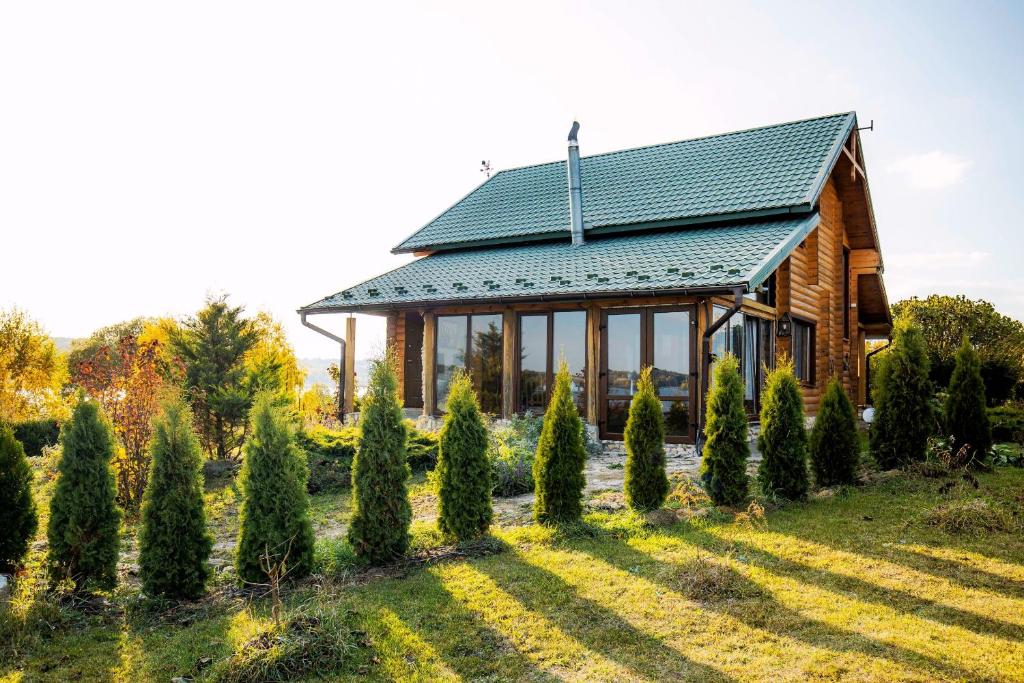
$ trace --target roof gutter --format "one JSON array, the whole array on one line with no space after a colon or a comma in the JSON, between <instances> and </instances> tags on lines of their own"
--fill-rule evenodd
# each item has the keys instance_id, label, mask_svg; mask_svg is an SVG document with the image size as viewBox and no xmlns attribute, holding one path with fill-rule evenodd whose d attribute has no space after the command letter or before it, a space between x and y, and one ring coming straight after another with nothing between
<instances>
[{"instance_id":1,"label":"roof gutter","mask_svg":"<svg viewBox=\"0 0 1024 683\"><path fill-rule=\"evenodd\" d=\"M702 337L700 384L700 402L701 408L698 414L698 420L695 440L698 456L702 458L703 440L703 430L706 423L707 407L707 395L710 384L711 346L711 340L714 334L726 324L734 314L740 310L743 302L744 287L738 286L732 289L734 296L734 304L716 321L707 327ZM710 315L706 308L706 315Z\"/></svg>"},{"instance_id":2,"label":"roof gutter","mask_svg":"<svg viewBox=\"0 0 1024 683\"><path fill-rule=\"evenodd\" d=\"M730 294L737 290L745 291L747 284L727 285L699 287L659 289L643 289L581 292L565 294L545 294L508 297L466 298L435 300L420 300L404 302L373 304L361 304L346 306L306 307L297 311L303 318L303 324L322 333L331 334L305 321L305 315L340 313L384 311L399 309L465 305L495 305L517 303L605 299L609 298L624 297L631 298L672 295L679 296L701 296Z\"/></svg>"},{"instance_id":3,"label":"roof gutter","mask_svg":"<svg viewBox=\"0 0 1024 683\"><path fill-rule=\"evenodd\" d=\"M338 417L340 425L344 425L345 368L346 340L312 323L307 320L307 311L301 310L299 312L302 325L330 339L339 343L340 349L340 356L338 388Z\"/></svg>"}]
</instances>

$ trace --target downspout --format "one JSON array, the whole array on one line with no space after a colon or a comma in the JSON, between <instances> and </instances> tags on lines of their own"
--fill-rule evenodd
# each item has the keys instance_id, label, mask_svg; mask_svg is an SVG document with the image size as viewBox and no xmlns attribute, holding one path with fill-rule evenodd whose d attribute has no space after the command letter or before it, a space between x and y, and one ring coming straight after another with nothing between
<instances>
[{"instance_id":1,"label":"downspout","mask_svg":"<svg viewBox=\"0 0 1024 683\"><path fill-rule=\"evenodd\" d=\"M710 382L711 348L711 340L714 334L726 324L734 314L740 310L743 300L744 288L742 286L734 288L734 303L721 317L707 328L702 336L701 353L700 392L699 396L701 408L698 417L697 431L695 440L698 457L702 457L703 439L703 430L706 423L707 404L706 399Z\"/></svg>"},{"instance_id":2,"label":"downspout","mask_svg":"<svg viewBox=\"0 0 1024 683\"><path fill-rule=\"evenodd\" d=\"M886 344L866 354L865 359L865 371L866 393L867 404L873 406L873 402L871 392L872 387L871 382L871 357L885 350L891 346L893 338L889 337Z\"/></svg>"},{"instance_id":3,"label":"downspout","mask_svg":"<svg viewBox=\"0 0 1024 683\"><path fill-rule=\"evenodd\" d=\"M344 408L345 386L345 364L346 340L308 321L306 312L300 311L301 324L330 339L339 343L340 347L339 377L338 384L338 417L340 425L344 425L345 412Z\"/></svg>"}]
</instances>

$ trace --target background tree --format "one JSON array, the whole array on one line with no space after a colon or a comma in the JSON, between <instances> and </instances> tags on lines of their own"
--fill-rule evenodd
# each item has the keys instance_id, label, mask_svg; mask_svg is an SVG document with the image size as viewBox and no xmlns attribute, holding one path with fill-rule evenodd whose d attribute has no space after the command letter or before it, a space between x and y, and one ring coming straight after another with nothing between
<instances>
[{"instance_id":1,"label":"background tree","mask_svg":"<svg viewBox=\"0 0 1024 683\"><path fill-rule=\"evenodd\" d=\"M534 519L541 523L561 523L578 521L582 515L582 499L585 482L584 471L586 459L586 452L583 437L583 426L573 399L571 387L571 378L567 363L561 358L554 382L552 394L546 411L533 465L535 488Z\"/></svg>"},{"instance_id":2,"label":"background tree","mask_svg":"<svg viewBox=\"0 0 1024 683\"><path fill-rule=\"evenodd\" d=\"M236 567L240 580L255 584L264 584L269 580L267 567L276 568L283 566L282 572L289 579L301 578L312 570L314 537L308 511L309 505L307 490L308 469L304 454L296 445L293 427L271 394L263 393L258 396L252 409L252 434L245 444L243 465L239 476L243 499L240 515L240 528L236 559Z\"/></svg>"},{"instance_id":3,"label":"background tree","mask_svg":"<svg viewBox=\"0 0 1024 683\"><path fill-rule=\"evenodd\" d=\"M971 300L962 295L952 296L932 295L924 299L915 297L895 303L892 307L894 317L911 319L919 326L929 360L929 376L938 388L948 386L955 364L955 358L963 337L967 337L979 355L981 373L985 386L989 404L994 405L1010 398L1015 385L1024 377L1024 323L997 312L992 304L981 299Z\"/></svg>"},{"instance_id":4,"label":"background tree","mask_svg":"<svg viewBox=\"0 0 1024 683\"><path fill-rule=\"evenodd\" d=\"M213 458L222 459L237 456L245 439L248 414L255 386L245 365L246 356L259 342L259 331L251 320L244 318L242 307L229 307L226 297L208 299L204 308L170 334L172 347L185 366L184 382L204 450Z\"/></svg>"},{"instance_id":5,"label":"background tree","mask_svg":"<svg viewBox=\"0 0 1024 683\"><path fill-rule=\"evenodd\" d=\"M439 482L438 509L438 525L443 534L454 536L460 541L472 540L486 533L492 520L491 483L491 465L487 455L488 436L470 377L463 372L457 372L449 385L446 416L440 434L438 459L436 467Z\"/></svg>"},{"instance_id":6,"label":"background tree","mask_svg":"<svg viewBox=\"0 0 1024 683\"><path fill-rule=\"evenodd\" d=\"M627 505L634 510L651 510L661 507L669 490L669 483L666 473L666 458L664 444L665 427L661 404L652 381L652 367L644 367L641 372L634 396L631 402L624 437L627 456L624 473L624 492Z\"/></svg>"},{"instance_id":7,"label":"background tree","mask_svg":"<svg viewBox=\"0 0 1024 683\"><path fill-rule=\"evenodd\" d=\"M114 448L113 436L109 425L95 402L83 400L79 402L62 434L62 453L58 466L58 478L51 502L48 529L49 557L48 561L51 580L56 583L70 578L77 590L88 590L94 587L111 588L116 584L121 514L115 503L115 483L110 464Z\"/></svg>"},{"instance_id":8,"label":"background tree","mask_svg":"<svg viewBox=\"0 0 1024 683\"><path fill-rule=\"evenodd\" d=\"M715 362L712 386L706 399L707 413L704 430L705 440L702 454L700 474L702 481L712 500L718 505L740 505L746 500L748 493L747 461L749 457L748 428L744 402L744 389L736 358L727 353L722 359Z\"/></svg>"},{"instance_id":9,"label":"background tree","mask_svg":"<svg viewBox=\"0 0 1024 683\"><path fill-rule=\"evenodd\" d=\"M189 410L182 400L176 397L164 401L161 412L154 422L150 450L151 470L142 507L142 523L139 535L139 568L143 588L149 595L162 595L177 599L195 599L203 594L210 572L208 560L213 540L207 531L203 497L202 456L200 446L192 428Z\"/></svg>"},{"instance_id":10,"label":"background tree","mask_svg":"<svg viewBox=\"0 0 1024 683\"><path fill-rule=\"evenodd\" d=\"M860 458L860 452L854 408L837 377L833 377L829 382L810 435L809 445L812 465L816 483L823 487L854 483Z\"/></svg>"},{"instance_id":11,"label":"background tree","mask_svg":"<svg viewBox=\"0 0 1024 683\"><path fill-rule=\"evenodd\" d=\"M945 406L946 430L953 438L952 451L957 452L967 446L967 450L964 455L976 464L984 463L992 443L991 430L985 404L985 389L980 372L980 361L977 353L967 337L964 338L956 356L955 368L950 381Z\"/></svg>"},{"instance_id":12,"label":"background tree","mask_svg":"<svg viewBox=\"0 0 1024 683\"><path fill-rule=\"evenodd\" d=\"M113 425L115 435L121 448L115 455L114 467L117 479L118 501L127 510L136 512L141 504L150 467L149 441L152 433L152 421L157 412L159 395L165 385L163 371L165 367L160 342L156 340L140 343L135 336L122 336L114 347L100 346L72 366L72 377L75 384L85 390L86 394L97 401Z\"/></svg>"},{"instance_id":13,"label":"background tree","mask_svg":"<svg viewBox=\"0 0 1024 683\"><path fill-rule=\"evenodd\" d=\"M801 391L791 362L780 362L767 376L760 414L760 431L757 444L763 456L757 473L762 492L789 500L802 500L806 497L809 486L807 455L807 437L804 420L804 409Z\"/></svg>"},{"instance_id":14,"label":"background tree","mask_svg":"<svg viewBox=\"0 0 1024 683\"><path fill-rule=\"evenodd\" d=\"M408 497L407 484L411 472L406 457L406 430L398 394L394 353L389 349L384 358L373 361L369 383L363 399L360 423L362 438L352 465L353 513L347 537L358 555L373 564L381 564L403 556L408 549L411 508Z\"/></svg>"},{"instance_id":15,"label":"background tree","mask_svg":"<svg viewBox=\"0 0 1024 683\"><path fill-rule=\"evenodd\" d=\"M871 453L882 468L893 468L924 459L928 437L934 429L934 417L929 403L932 387L928 377L929 363L923 338L919 329L907 319L899 319L894 327L893 342L880 363L876 374L877 384L874 389L875 417L870 433Z\"/></svg>"},{"instance_id":16,"label":"background tree","mask_svg":"<svg viewBox=\"0 0 1024 683\"><path fill-rule=\"evenodd\" d=\"M32 472L21 444L15 439L12 429L0 424L0 501L4 501L0 507L0 573L12 573L20 565L37 530L37 516L31 488Z\"/></svg>"},{"instance_id":17,"label":"background tree","mask_svg":"<svg viewBox=\"0 0 1024 683\"><path fill-rule=\"evenodd\" d=\"M0 423L13 423L18 421L49 417L63 418L67 413L59 392L66 376L66 367L53 342L38 323L28 317L26 313L16 308L8 311L0 311Z\"/></svg>"},{"instance_id":18,"label":"background tree","mask_svg":"<svg viewBox=\"0 0 1024 683\"><path fill-rule=\"evenodd\" d=\"M252 392L271 392L280 397L281 405L296 405L305 380L306 373L300 366L282 325L267 312L258 312L252 322L257 341L244 357L244 366L248 375L248 380Z\"/></svg>"}]
</instances>

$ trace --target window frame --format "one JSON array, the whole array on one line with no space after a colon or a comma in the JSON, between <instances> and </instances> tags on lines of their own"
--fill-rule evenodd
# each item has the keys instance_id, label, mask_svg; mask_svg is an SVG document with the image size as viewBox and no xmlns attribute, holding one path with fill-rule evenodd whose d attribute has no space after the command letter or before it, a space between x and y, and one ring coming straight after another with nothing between
<instances>
[{"instance_id":1,"label":"window frame","mask_svg":"<svg viewBox=\"0 0 1024 683\"><path fill-rule=\"evenodd\" d=\"M545 408L550 401L556 369L556 361L554 356L555 314L572 312L584 314L584 326L583 405L576 405L582 418L586 418L588 406L589 354L589 338L590 312L582 308L555 308L544 310L525 310L516 312L515 347L515 363L513 376L514 392L514 411L517 415L525 413L521 398L522 358L522 319L525 317L546 318L546 363L544 402Z\"/></svg>"},{"instance_id":2,"label":"window frame","mask_svg":"<svg viewBox=\"0 0 1024 683\"><path fill-rule=\"evenodd\" d=\"M843 271L842 275L843 297L843 339L848 342L851 337L851 306L852 302L851 289L851 252L849 247L844 246L842 252L842 265Z\"/></svg>"},{"instance_id":3,"label":"window frame","mask_svg":"<svg viewBox=\"0 0 1024 683\"><path fill-rule=\"evenodd\" d=\"M811 387L816 386L816 365L817 361L816 350L816 331L817 323L808 319L791 315L792 323L792 330L790 340L790 354L797 380L804 386ZM808 330L808 377L802 377L797 372L795 348L796 344L795 339L801 326Z\"/></svg>"},{"instance_id":4,"label":"window frame","mask_svg":"<svg viewBox=\"0 0 1024 683\"><path fill-rule=\"evenodd\" d=\"M464 318L466 325L466 333L463 362L463 370L472 375L473 339L473 317L497 317L499 321L498 329L502 336L503 344L505 331L502 314L491 311L480 311L480 312L440 314L435 316L435 322L433 346L434 357L433 362L433 376L431 380L433 384L433 405L431 409L433 415L442 415L447 412L440 410L440 393L438 389L438 359L439 347L438 340L441 318ZM502 370L499 374L502 384L499 396L504 393L504 358L502 353ZM502 408L500 404L496 412L487 412L481 405L481 412L490 415L502 415Z\"/></svg>"},{"instance_id":5,"label":"window frame","mask_svg":"<svg viewBox=\"0 0 1024 683\"><path fill-rule=\"evenodd\" d=\"M659 313L688 312L690 329L689 368L689 394L687 398L687 404L689 416L689 427L687 436L665 436L665 443L694 443L696 435L697 384L696 379L698 357L697 322L698 308L695 304L663 305L615 307L602 309L600 323L600 350L598 384L598 425L600 438L618 440L624 438L624 433L607 431L608 411L609 400L628 400L626 397L611 399L607 393L608 371L608 317L612 315L633 314L640 314L640 369L653 364L654 356L654 316ZM633 400L631 394L628 399Z\"/></svg>"}]
</instances>

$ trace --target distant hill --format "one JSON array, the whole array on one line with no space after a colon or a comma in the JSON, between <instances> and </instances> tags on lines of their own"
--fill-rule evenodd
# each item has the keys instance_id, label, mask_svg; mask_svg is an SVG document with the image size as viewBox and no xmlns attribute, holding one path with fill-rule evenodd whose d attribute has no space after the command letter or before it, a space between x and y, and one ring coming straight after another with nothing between
<instances>
[{"instance_id":1,"label":"distant hill","mask_svg":"<svg viewBox=\"0 0 1024 683\"><path fill-rule=\"evenodd\" d=\"M66 352L70 350L72 344L75 340L75 338L63 337L51 337L58 351L62 352Z\"/></svg>"},{"instance_id":2,"label":"distant hill","mask_svg":"<svg viewBox=\"0 0 1024 683\"><path fill-rule=\"evenodd\" d=\"M298 358L298 364L306 371L305 388L309 388L312 384L320 383L330 387L334 386L334 382L330 377L327 370L330 365L338 363L338 359L324 358ZM357 359L355 364L356 382L359 394L362 395L362 389L369 377L370 359Z\"/></svg>"}]
</instances>

